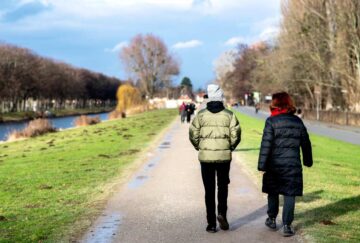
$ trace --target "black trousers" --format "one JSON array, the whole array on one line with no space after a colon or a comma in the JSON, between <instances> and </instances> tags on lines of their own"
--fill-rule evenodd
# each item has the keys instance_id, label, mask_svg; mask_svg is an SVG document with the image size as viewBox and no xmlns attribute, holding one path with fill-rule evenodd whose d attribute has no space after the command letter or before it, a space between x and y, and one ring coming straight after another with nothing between
<instances>
[{"instance_id":1,"label":"black trousers","mask_svg":"<svg viewBox=\"0 0 360 243\"><path fill-rule=\"evenodd\" d=\"M201 170L203 182L205 190L205 200L208 224L216 225L216 205L215 201L216 191L216 176L217 178L217 185L218 191L217 195L218 201L218 214L222 214L222 215L226 216L227 210L228 185L230 182L229 176L230 166L230 162L216 163L209 163L201 162Z\"/></svg>"},{"instance_id":2,"label":"black trousers","mask_svg":"<svg viewBox=\"0 0 360 243\"><path fill-rule=\"evenodd\" d=\"M284 225L291 225L294 219L295 201L295 196L284 196L284 204L283 209L282 220ZM270 218L276 218L278 214L279 210L279 195L277 194L274 195L268 194L268 209L267 213Z\"/></svg>"},{"instance_id":3,"label":"black trousers","mask_svg":"<svg viewBox=\"0 0 360 243\"><path fill-rule=\"evenodd\" d=\"M187 117L187 123L190 123L191 119L191 113L189 112L188 111L186 115Z\"/></svg>"}]
</instances>

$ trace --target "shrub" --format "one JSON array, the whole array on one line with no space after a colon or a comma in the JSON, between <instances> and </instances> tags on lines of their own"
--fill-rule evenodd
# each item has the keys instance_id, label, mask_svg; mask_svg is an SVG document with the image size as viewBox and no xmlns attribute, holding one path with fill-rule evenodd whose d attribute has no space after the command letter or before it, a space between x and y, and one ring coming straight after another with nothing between
<instances>
[{"instance_id":1,"label":"shrub","mask_svg":"<svg viewBox=\"0 0 360 243\"><path fill-rule=\"evenodd\" d=\"M110 112L108 116L109 121L110 120L122 118L126 118L126 113L124 112L122 112L115 110L111 112Z\"/></svg>"},{"instance_id":2,"label":"shrub","mask_svg":"<svg viewBox=\"0 0 360 243\"><path fill-rule=\"evenodd\" d=\"M130 84L124 84L119 87L117 93L117 98L118 102L116 110L118 111L127 113L128 110L134 107L139 106L142 102L140 91L135 87Z\"/></svg>"},{"instance_id":3,"label":"shrub","mask_svg":"<svg viewBox=\"0 0 360 243\"><path fill-rule=\"evenodd\" d=\"M81 115L80 117L76 118L74 122L76 127L81 126L85 126L97 124L101 122L101 121L99 116L94 117L90 117L85 115Z\"/></svg>"},{"instance_id":4,"label":"shrub","mask_svg":"<svg viewBox=\"0 0 360 243\"><path fill-rule=\"evenodd\" d=\"M22 138L26 138L38 136L47 133L51 132L55 132L56 130L52 125L50 121L46 119L37 119L29 122L27 126L22 130L18 131L14 131L9 134L7 140L14 140Z\"/></svg>"}]
</instances>

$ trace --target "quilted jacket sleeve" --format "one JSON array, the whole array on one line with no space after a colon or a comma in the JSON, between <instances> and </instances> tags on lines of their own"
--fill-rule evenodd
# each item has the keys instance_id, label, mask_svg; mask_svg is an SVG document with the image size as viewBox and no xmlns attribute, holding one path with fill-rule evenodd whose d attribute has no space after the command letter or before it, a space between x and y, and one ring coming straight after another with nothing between
<instances>
[{"instance_id":1,"label":"quilted jacket sleeve","mask_svg":"<svg viewBox=\"0 0 360 243\"><path fill-rule=\"evenodd\" d=\"M308 167L311 167L313 164L312 149L311 144L307 130L305 126L304 126L302 130L301 137L301 141L300 145L302 150L303 160L303 164Z\"/></svg>"},{"instance_id":2,"label":"quilted jacket sleeve","mask_svg":"<svg viewBox=\"0 0 360 243\"><path fill-rule=\"evenodd\" d=\"M258 163L258 170L261 171L266 171L268 161L271 155L272 146L274 138L274 131L273 127L269 118L266 121L263 133Z\"/></svg>"},{"instance_id":3,"label":"quilted jacket sleeve","mask_svg":"<svg viewBox=\"0 0 360 243\"><path fill-rule=\"evenodd\" d=\"M231 119L230 128L230 142L231 148L230 146L231 151L235 150L239 143L240 143L241 139L241 128L238 119L237 119L235 114L233 114Z\"/></svg>"},{"instance_id":4,"label":"quilted jacket sleeve","mask_svg":"<svg viewBox=\"0 0 360 243\"><path fill-rule=\"evenodd\" d=\"M200 128L199 117L197 114L193 120L190 126L189 131L189 137L190 141L196 150L199 150L200 132L201 126Z\"/></svg>"}]
</instances>

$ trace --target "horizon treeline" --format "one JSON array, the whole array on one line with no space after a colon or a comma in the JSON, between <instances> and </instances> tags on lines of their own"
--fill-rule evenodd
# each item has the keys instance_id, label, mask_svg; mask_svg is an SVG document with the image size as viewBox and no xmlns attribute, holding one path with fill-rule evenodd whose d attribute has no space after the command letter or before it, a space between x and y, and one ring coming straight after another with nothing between
<instances>
[{"instance_id":1,"label":"horizon treeline","mask_svg":"<svg viewBox=\"0 0 360 243\"><path fill-rule=\"evenodd\" d=\"M298 106L310 109L319 108L329 110L347 110L360 112L360 0L345 0L341 1L329 0L282 0L282 17L279 34L270 42L258 43L250 46L242 44L238 46L236 52L225 53L225 59L230 60L231 65L217 65L217 81L224 86L228 97L236 100L243 99L245 93L259 91L264 95L282 90L287 91L294 97Z\"/></svg>"},{"instance_id":2,"label":"horizon treeline","mask_svg":"<svg viewBox=\"0 0 360 243\"><path fill-rule=\"evenodd\" d=\"M66 63L49 58L43 57L26 48L19 47L14 45L1 43L0 46L0 112L11 112L33 110L33 105L36 104L37 110L54 109L98 107L112 105L116 105L116 93L118 88L122 81L114 77L110 77L101 73L95 72L82 68L78 68Z\"/></svg>"}]
</instances>

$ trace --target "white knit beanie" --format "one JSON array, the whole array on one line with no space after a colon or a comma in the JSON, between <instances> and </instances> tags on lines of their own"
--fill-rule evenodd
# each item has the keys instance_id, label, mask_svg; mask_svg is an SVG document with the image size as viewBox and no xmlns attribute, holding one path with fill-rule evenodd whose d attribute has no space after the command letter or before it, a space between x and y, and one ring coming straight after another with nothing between
<instances>
[{"instance_id":1,"label":"white knit beanie","mask_svg":"<svg viewBox=\"0 0 360 243\"><path fill-rule=\"evenodd\" d=\"M207 88L207 92L209 99L209 101L219 101L223 102L224 96L223 90L218 86L220 85L213 84L209 84Z\"/></svg>"}]
</instances>

